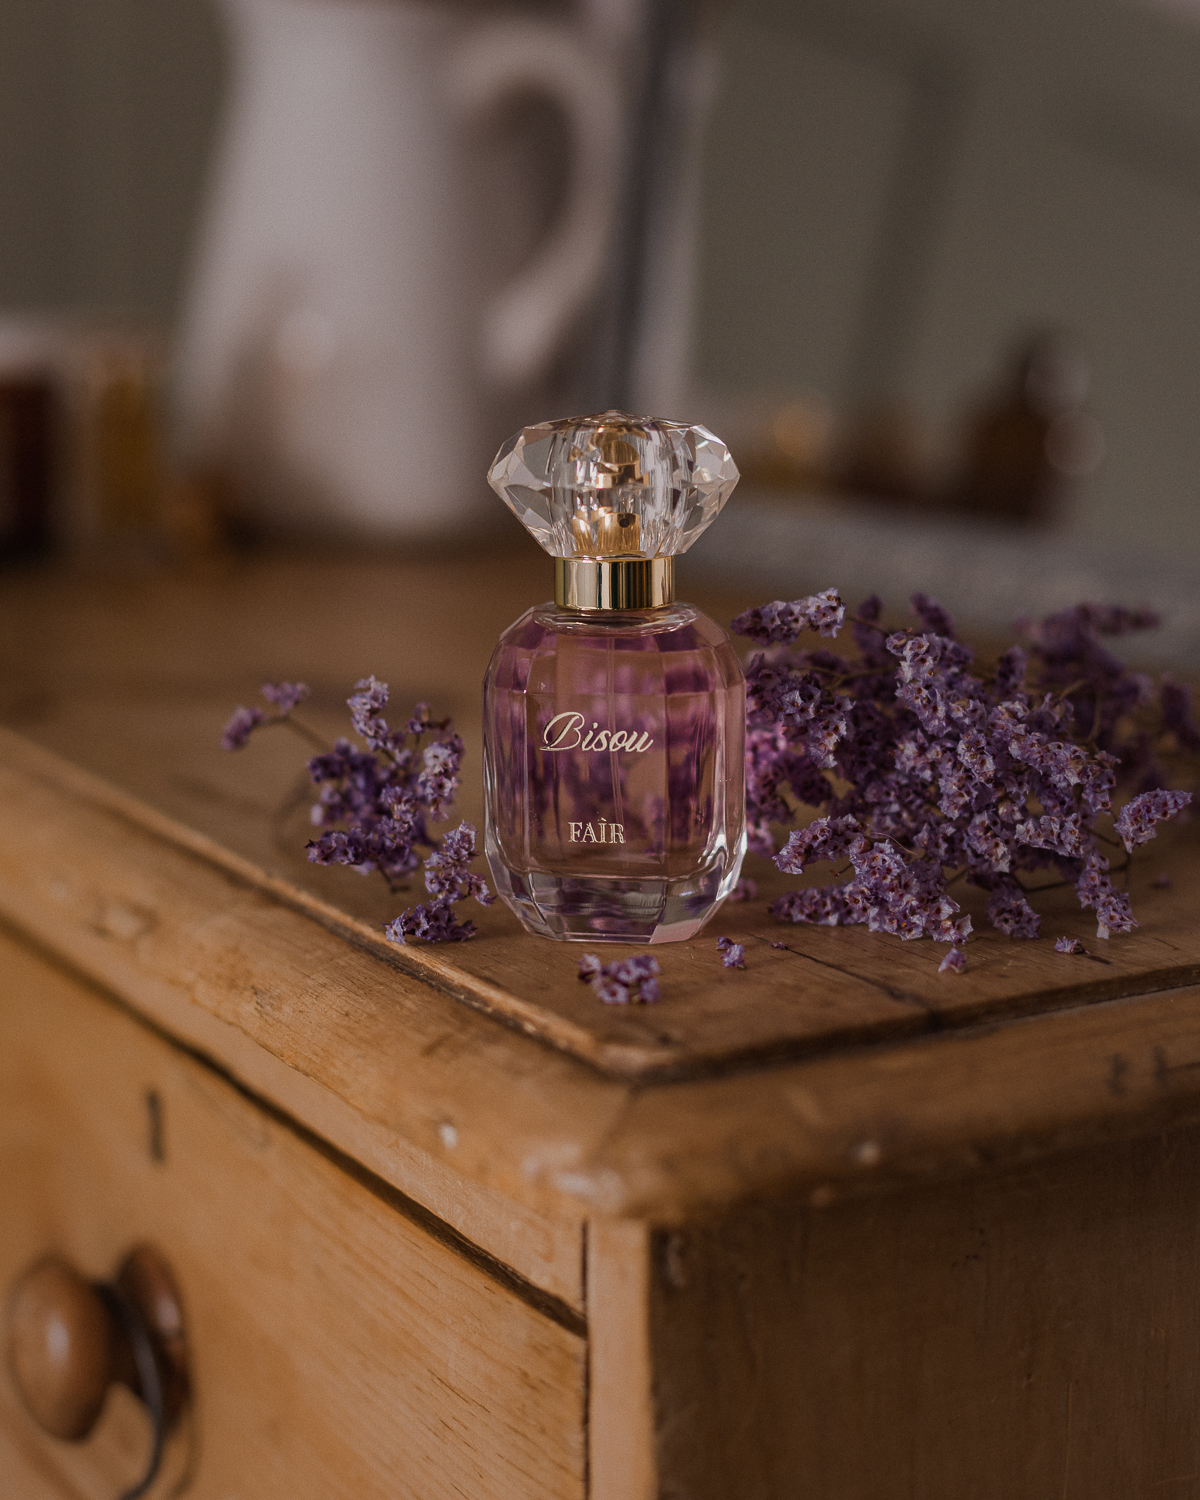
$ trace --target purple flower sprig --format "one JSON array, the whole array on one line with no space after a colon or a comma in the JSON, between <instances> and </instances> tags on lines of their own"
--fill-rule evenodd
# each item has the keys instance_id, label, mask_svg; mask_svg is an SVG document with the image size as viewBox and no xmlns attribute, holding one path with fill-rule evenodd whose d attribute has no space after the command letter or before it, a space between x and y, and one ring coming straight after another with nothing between
<instances>
[{"instance_id":1,"label":"purple flower sprig","mask_svg":"<svg viewBox=\"0 0 1200 1500\"><path fill-rule=\"evenodd\" d=\"M824 886L791 892L772 904L781 921L852 924L914 940L925 936L949 944L941 972L963 973L972 924L948 891L959 879L987 891L987 919L1012 938L1037 938L1041 922L1023 878L1053 871L1096 914L1099 937L1136 926L1127 894L1111 878L1127 866L1129 853L1192 801L1192 792L1165 789L1165 762L1200 749L1189 690L1166 678L1157 691L1143 674L1129 672L1101 640L1157 624L1150 612L1087 604L1023 625L1027 645L1006 650L989 673L957 639L949 614L935 600L917 594L911 602L920 627L887 633L880 624L881 602L876 596L859 606L852 627L857 658L793 645L805 628L830 638L840 633L846 611L836 590L746 611L733 622L733 630L764 645L748 665L747 822L752 850L772 857L784 873L801 874L813 862L834 863L839 878ZM775 849L774 828L794 823L802 805L821 814ZM1120 843L1107 830L1113 796L1119 787L1134 793L1114 821ZM1127 851L1125 865L1114 871L1102 845Z\"/></svg>"},{"instance_id":2,"label":"purple flower sprig","mask_svg":"<svg viewBox=\"0 0 1200 1500\"><path fill-rule=\"evenodd\" d=\"M591 985L594 993L603 1003L622 1005L633 1003L653 1003L660 998L658 976L662 972L658 961L653 955L640 955L603 965L595 955L585 954L579 960L577 977Z\"/></svg>"},{"instance_id":3,"label":"purple flower sprig","mask_svg":"<svg viewBox=\"0 0 1200 1500\"><path fill-rule=\"evenodd\" d=\"M440 846L424 861L425 883L434 900L406 910L385 929L385 935L392 941L403 945L411 936L427 942L464 941L474 936L477 929L472 921L459 922L454 913L454 904L470 896L483 906L491 905L495 899L482 877L470 872L468 867L475 853L477 831L471 823L463 822L457 829L445 835Z\"/></svg>"},{"instance_id":4,"label":"purple flower sprig","mask_svg":"<svg viewBox=\"0 0 1200 1500\"><path fill-rule=\"evenodd\" d=\"M284 723L320 749L307 763L311 780L320 790L309 817L322 832L306 845L309 862L325 865L348 865L363 874L379 872L394 892L404 887L404 881L424 863L425 884L433 900L406 911L385 929L390 940L461 941L475 935L475 925L455 918L454 905L470 896L484 906L494 900L483 879L467 868L475 853L476 829L466 822L439 841L429 832L428 821L445 819L456 798L464 747L449 718L434 720L428 704L418 704L402 728L393 728L382 715L389 699L388 685L371 676L360 681L347 701L353 727L366 747L341 737L330 747L292 713L311 693L304 683L268 683L261 694L277 711L269 716L259 707L239 708L227 723L221 742L226 750L241 750L257 730Z\"/></svg>"},{"instance_id":5,"label":"purple flower sprig","mask_svg":"<svg viewBox=\"0 0 1200 1500\"><path fill-rule=\"evenodd\" d=\"M221 747L227 751L236 751L245 747L251 735L256 729L285 724L305 737L311 742L320 745L322 741L292 716L292 710L310 696L310 687L304 683L277 682L264 684L261 690L262 697L275 706L277 712L270 716L257 706L237 708L226 724L221 737Z\"/></svg>"},{"instance_id":6,"label":"purple flower sprig","mask_svg":"<svg viewBox=\"0 0 1200 1500\"><path fill-rule=\"evenodd\" d=\"M797 601L777 601L745 611L732 622L734 632L767 644L792 642L807 628L819 631L822 636L836 636L844 622L845 608L836 589L830 589Z\"/></svg>"}]
</instances>

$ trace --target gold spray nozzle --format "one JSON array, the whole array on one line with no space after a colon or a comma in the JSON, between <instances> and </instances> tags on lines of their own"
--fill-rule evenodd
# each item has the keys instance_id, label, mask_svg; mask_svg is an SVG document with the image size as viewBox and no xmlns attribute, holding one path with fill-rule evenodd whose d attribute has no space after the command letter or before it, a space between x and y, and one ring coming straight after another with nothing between
<instances>
[{"instance_id":1,"label":"gold spray nozzle","mask_svg":"<svg viewBox=\"0 0 1200 1500\"><path fill-rule=\"evenodd\" d=\"M596 551L599 556L638 554L641 550L641 529L640 520L636 513L606 510L601 512L596 525Z\"/></svg>"}]
</instances>

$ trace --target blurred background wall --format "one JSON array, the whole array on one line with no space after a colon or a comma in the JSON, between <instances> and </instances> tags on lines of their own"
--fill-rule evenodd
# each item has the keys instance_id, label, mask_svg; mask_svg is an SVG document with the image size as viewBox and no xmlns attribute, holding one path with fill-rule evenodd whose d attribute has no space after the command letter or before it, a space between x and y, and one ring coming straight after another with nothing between
<instances>
[{"instance_id":1,"label":"blurred background wall","mask_svg":"<svg viewBox=\"0 0 1200 1500\"><path fill-rule=\"evenodd\" d=\"M884 396L909 400L937 448L946 448L964 409L1024 330L1054 324L1079 332L1093 373L1089 404L1106 434L1104 460L1062 523L1073 531L1194 550L1200 541L1200 32L1188 15L1109 0L899 0L841 4L798 0L742 0L727 17L722 94L711 133L704 224L704 311L698 326L697 373L720 387L810 386L841 404Z\"/></svg>"},{"instance_id":2,"label":"blurred background wall","mask_svg":"<svg viewBox=\"0 0 1200 1500\"><path fill-rule=\"evenodd\" d=\"M928 463L947 463L968 409L1029 330L1062 326L1080 335L1094 377L1089 402L1104 432L1104 460L1057 522L1059 530L1178 553L1200 544L1200 421L1200 29L1185 12L1109 0L731 0L722 18L718 93L705 153L694 377L706 407L807 393L841 411L884 401L904 405ZM75 308L145 315L169 326L178 314L227 72L222 30L211 0L0 0L0 305L14 309Z\"/></svg>"},{"instance_id":3,"label":"blurred background wall","mask_svg":"<svg viewBox=\"0 0 1200 1500\"><path fill-rule=\"evenodd\" d=\"M219 20L209 0L0 0L0 306L34 310L63 307L135 313L169 321L178 313L222 91L225 57Z\"/></svg>"}]
</instances>

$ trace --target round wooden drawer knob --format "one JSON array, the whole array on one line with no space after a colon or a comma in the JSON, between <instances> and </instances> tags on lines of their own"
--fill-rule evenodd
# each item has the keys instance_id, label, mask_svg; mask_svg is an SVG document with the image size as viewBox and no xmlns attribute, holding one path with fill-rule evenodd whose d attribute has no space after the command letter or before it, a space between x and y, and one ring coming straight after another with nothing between
<instances>
[{"instance_id":1,"label":"round wooden drawer knob","mask_svg":"<svg viewBox=\"0 0 1200 1500\"><path fill-rule=\"evenodd\" d=\"M127 1256L112 1282L89 1282L63 1258L51 1255L39 1260L17 1279L8 1298L7 1323L8 1361L18 1391L30 1415L49 1435L73 1442L87 1437L95 1425L110 1385L123 1382L146 1404L155 1434L148 1470L141 1483L125 1493L128 1500L148 1489L159 1467L164 1435L184 1404L188 1391L187 1355L179 1298L168 1266L152 1248L141 1245Z\"/></svg>"},{"instance_id":2,"label":"round wooden drawer knob","mask_svg":"<svg viewBox=\"0 0 1200 1500\"><path fill-rule=\"evenodd\" d=\"M9 1307L9 1358L16 1385L29 1412L46 1432L61 1439L80 1440L92 1430L113 1377L118 1339L110 1311L98 1292L64 1260L49 1256L30 1268L15 1285Z\"/></svg>"}]
</instances>

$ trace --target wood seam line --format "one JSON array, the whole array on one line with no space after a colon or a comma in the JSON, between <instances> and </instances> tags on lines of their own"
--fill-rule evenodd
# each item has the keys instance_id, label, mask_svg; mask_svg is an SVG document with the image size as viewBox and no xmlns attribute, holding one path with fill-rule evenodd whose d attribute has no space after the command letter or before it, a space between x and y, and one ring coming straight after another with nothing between
<instances>
[{"instance_id":1,"label":"wood seam line","mask_svg":"<svg viewBox=\"0 0 1200 1500\"><path fill-rule=\"evenodd\" d=\"M583 1377L582 1449L583 1489L584 1500L592 1500L592 1468L591 1451L592 1351L589 1339L588 1356L584 1361ZM580 1226L580 1285L582 1306L585 1319L589 1313L588 1287L589 1223L585 1217Z\"/></svg>"},{"instance_id":2,"label":"wood seam line","mask_svg":"<svg viewBox=\"0 0 1200 1500\"><path fill-rule=\"evenodd\" d=\"M652 1233L647 1223L636 1221L592 1221L588 1236L591 1337L588 1346L589 1497L593 1500L657 1500L659 1493L653 1359L650 1328L651 1260Z\"/></svg>"},{"instance_id":3,"label":"wood seam line","mask_svg":"<svg viewBox=\"0 0 1200 1500\"><path fill-rule=\"evenodd\" d=\"M212 1074L383 1203L467 1261L533 1309L577 1337L588 1338L587 1318L553 1293L545 1291L340 1148L330 1143L293 1115L252 1088L204 1050L181 1039L128 1003L120 994L64 958L40 939L15 926L0 912L0 931L37 953L41 959L135 1021L141 1027Z\"/></svg>"}]
</instances>

